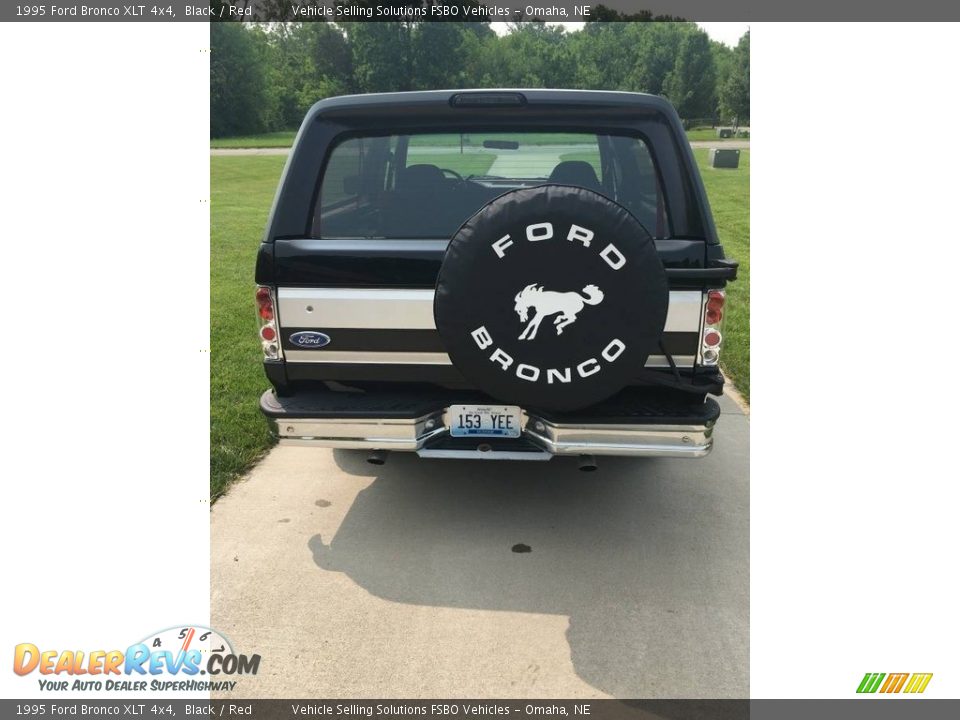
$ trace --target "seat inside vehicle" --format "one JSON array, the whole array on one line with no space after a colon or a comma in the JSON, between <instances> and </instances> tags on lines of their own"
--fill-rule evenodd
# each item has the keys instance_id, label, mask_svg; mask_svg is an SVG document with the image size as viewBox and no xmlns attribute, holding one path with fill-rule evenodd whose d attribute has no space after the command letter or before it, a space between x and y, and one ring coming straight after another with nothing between
<instances>
[{"instance_id":1,"label":"seat inside vehicle","mask_svg":"<svg viewBox=\"0 0 960 720\"><path fill-rule=\"evenodd\" d=\"M440 167L430 164L415 164L398 171L394 191L383 193L381 203L383 224L390 229L391 235L398 237L436 237L450 236L469 216L500 192L452 177L447 177Z\"/></svg>"},{"instance_id":2,"label":"seat inside vehicle","mask_svg":"<svg viewBox=\"0 0 960 720\"><path fill-rule=\"evenodd\" d=\"M398 192L411 193L421 193L441 190L445 183L445 177L441 169L435 165L429 164L415 164L407 167L401 171L397 184Z\"/></svg>"},{"instance_id":3,"label":"seat inside vehicle","mask_svg":"<svg viewBox=\"0 0 960 720\"><path fill-rule=\"evenodd\" d=\"M570 161L562 161L555 166L549 177L549 182L553 183L577 186L600 192L601 184L592 165L586 161L576 160Z\"/></svg>"}]
</instances>

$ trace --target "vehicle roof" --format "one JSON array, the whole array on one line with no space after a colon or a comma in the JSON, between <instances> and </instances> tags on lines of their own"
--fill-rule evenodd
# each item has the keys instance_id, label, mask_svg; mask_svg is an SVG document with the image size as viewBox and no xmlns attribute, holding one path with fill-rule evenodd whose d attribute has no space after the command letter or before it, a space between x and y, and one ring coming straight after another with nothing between
<instances>
[{"instance_id":1,"label":"vehicle roof","mask_svg":"<svg viewBox=\"0 0 960 720\"><path fill-rule=\"evenodd\" d=\"M369 113L378 109L416 108L430 110L443 108L451 109L452 97L459 95L470 95L515 94L522 95L527 106L590 110L595 109L629 108L673 112L673 106L663 97L642 93L614 91L522 88L474 88L362 94L331 97L315 103L308 113L308 120L323 115L337 115L354 109ZM517 106L484 106L482 110L511 109Z\"/></svg>"}]
</instances>

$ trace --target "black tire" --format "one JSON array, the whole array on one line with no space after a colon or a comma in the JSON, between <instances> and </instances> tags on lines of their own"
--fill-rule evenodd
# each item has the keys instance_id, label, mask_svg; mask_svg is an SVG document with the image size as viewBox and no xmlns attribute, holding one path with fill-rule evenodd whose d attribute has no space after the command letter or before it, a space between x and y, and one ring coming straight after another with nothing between
<instances>
[{"instance_id":1,"label":"black tire","mask_svg":"<svg viewBox=\"0 0 960 720\"><path fill-rule=\"evenodd\" d=\"M580 187L545 185L508 192L485 205L458 230L448 246L438 277L434 307L436 326L452 362L471 383L500 401L532 408L567 410L590 406L618 392L640 372L650 354L657 352L669 302L668 284L651 236L628 210L598 193Z\"/></svg>"}]
</instances>

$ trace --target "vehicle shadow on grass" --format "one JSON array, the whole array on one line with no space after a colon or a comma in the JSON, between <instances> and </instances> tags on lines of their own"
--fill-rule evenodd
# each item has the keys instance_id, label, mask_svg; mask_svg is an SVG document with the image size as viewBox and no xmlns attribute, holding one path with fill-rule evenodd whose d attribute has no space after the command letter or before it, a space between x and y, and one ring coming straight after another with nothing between
<instances>
[{"instance_id":1,"label":"vehicle shadow on grass","mask_svg":"<svg viewBox=\"0 0 960 720\"><path fill-rule=\"evenodd\" d=\"M391 601L416 605L564 615L569 617L567 636L574 670L587 684L619 698L746 697L748 692L748 540L745 453L740 483L710 473L722 459L715 454L701 461L652 459L601 458L599 472L579 473L574 459L558 458L547 463L515 462L424 461L412 455L396 454L382 467L368 465L362 452L335 451L335 460L344 472L377 478L360 492L332 540L316 534L308 543L319 568L343 573L372 594ZM529 546L530 552L515 552L518 545Z\"/></svg>"}]
</instances>

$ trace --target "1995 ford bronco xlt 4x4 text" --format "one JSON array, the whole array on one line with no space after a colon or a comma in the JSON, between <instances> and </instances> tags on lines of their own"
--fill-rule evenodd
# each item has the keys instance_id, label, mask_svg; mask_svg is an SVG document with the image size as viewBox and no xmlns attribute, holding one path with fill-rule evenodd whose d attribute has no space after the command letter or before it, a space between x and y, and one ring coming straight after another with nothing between
<instances>
[{"instance_id":1,"label":"1995 ford bronco xlt 4x4 text","mask_svg":"<svg viewBox=\"0 0 960 720\"><path fill-rule=\"evenodd\" d=\"M262 395L261 410L274 423L281 442L330 447L370 449L376 462L389 450L412 451L427 457L547 459L555 455L705 456L720 409L709 395L722 393L723 379L718 368L726 282L736 279L736 263L724 257L693 156L674 108L663 98L633 93L542 90L468 90L380 94L332 98L317 103L305 117L285 167L256 265L256 292L265 370L273 388Z\"/></svg>"}]
</instances>

